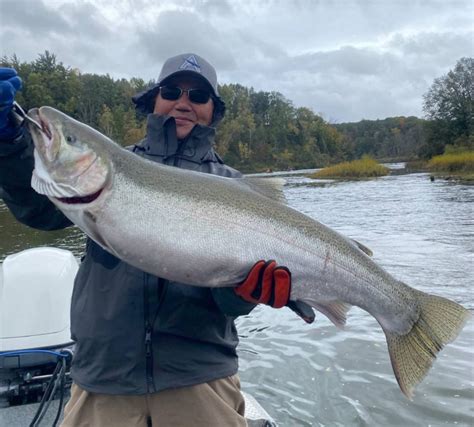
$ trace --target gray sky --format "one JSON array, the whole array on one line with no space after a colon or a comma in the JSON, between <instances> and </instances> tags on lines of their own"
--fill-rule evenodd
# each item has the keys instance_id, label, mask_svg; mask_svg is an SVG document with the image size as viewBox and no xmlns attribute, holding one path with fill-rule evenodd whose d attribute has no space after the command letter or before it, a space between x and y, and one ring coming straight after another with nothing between
<instances>
[{"instance_id":1,"label":"gray sky","mask_svg":"<svg viewBox=\"0 0 474 427\"><path fill-rule=\"evenodd\" d=\"M297 106L307 106L330 122L354 121L402 115L422 116L422 97L434 80L454 67L457 60L464 56L474 56L473 35L474 2L470 0L180 0L0 0L0 55L17 55L21 61L31 61L46 50L53 52L62 63L82 71L121 77L156 78L165 59L179 53L194 52L206 58L216 67L220 83L238 83L258 90L279 91Z\"/></svg>"}]
</instances>

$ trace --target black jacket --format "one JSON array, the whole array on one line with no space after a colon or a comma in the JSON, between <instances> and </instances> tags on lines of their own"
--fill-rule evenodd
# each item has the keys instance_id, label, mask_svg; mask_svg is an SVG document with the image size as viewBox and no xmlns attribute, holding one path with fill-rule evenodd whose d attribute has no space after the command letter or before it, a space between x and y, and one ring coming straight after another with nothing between
<instances>
[{"instance_id":1,"label":"black jacket","mask_svg":"<svg viewBox=\"0 0 474 427\"><path fill-rule=\"evenodd\" d=\"M148 274L119 260L88 239L85 253L75 281L71 305L71 336L77 345L71 373L74 381L82 388L92 392L110 394L139 394L206 382L235 374L238 368L236 349L238 339L234 321L235 316L249 313L254 306L237 297L230 288L214 289L197 287L171 282ZM63 228L72 224L46 197L34 192L29 185L33 166L31 139L26 130L22 137L11 143L0 143L0 195L17 219L30 226L45 230ZM130 148L137 154L157 162L188 169L230 177L241 177L239 172L225 165L212 148L214 128L197 125L185 141L177 141L174 118L148 115L147 138Z\"/></svg>"}]
</instances>

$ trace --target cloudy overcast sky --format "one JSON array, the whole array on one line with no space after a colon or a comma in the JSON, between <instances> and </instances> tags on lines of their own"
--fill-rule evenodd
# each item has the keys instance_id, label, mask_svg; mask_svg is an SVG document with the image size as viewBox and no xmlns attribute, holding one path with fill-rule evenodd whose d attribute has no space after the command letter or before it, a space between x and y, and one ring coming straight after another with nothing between
<instances>
[{"instance_id":1,"label":"cloudy overcast sky","mask_svg":"<svg viewBox=\"0 0 474 427\"><path fill-rule=\"evenodd\" d=\"M215 65L221 83L238 83L258 90L279 91L296 105L309 107L330 122L354 121L401 115L414 115L422 117L422 96L436 78L448 72L461 57L474 56L473 37L474 2L470 0L198 0L191 1L135 0L0 0L0 54L10 56L15 53L21 61L30 61L46 50L55 53L60 62L83 71L127 78L140 77L146 80L156 78L165 59L178 53L196 52Z\"/></svg>"}]
</instances>

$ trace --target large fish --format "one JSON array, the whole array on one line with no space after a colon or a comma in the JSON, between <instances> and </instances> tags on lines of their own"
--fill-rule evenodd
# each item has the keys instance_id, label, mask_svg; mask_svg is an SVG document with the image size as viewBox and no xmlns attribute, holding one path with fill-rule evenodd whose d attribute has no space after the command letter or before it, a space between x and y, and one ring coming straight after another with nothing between
<instances>
[{"instance_id":1,"label":"large fish","mask_svg":"<svg viewBox=\"0 0 474 427\"><path fill-rule=\"evenodd\" d=\"M338 326L344 325L347 311L353 304L374 316L385 332L394 373L403 393L411 398L414 387L426 374L439 351L457 336L469 316L468 310L450 300L418 291L397 280L372 261L366 248L282 203L274 182L255 178L230 179L161 165L144 159L122 148L95 130L50 107L43 107L28 112L29 127L35 144L35 168L31 184L36 191L47 196L69 219L106 250L134 266L160 277L197 286L215 287L234 286L243 280L257 259L274 259L292 271L291 299L309 304L324 314Z\"/></svg>"}]
</instances>

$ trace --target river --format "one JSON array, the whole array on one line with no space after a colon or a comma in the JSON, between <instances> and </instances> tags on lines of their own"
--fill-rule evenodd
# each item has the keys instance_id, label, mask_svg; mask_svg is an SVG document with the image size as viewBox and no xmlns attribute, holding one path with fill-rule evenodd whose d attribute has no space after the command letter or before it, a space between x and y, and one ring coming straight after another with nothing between
<instances>
[{"instance_id":1,"label":"river","mask_svg":"<svg viewBox=\"0 0 474 427\"><path fill-rule=\"evenodd\" d=\"M424 381L417 388L412 402L400 392L392 371L383 333L374 318L356 307L349 312L346 330L339 330L318 312L315 324L307 325L287 309L275 310L259 306L248 316L240 318L237 323L240 337L240 373L244 390L253 395L281 426L474 426L474 322L472 318L456 341L445 348ZM289 205L369 247L374 253L374 260L399 279L418 289L450 298L474 311L474 186L441 180L431 181L425 173L397 174L371 180L350 182L318 181L294 173L286 176L285 192ZM0 262L7 254L34 246L51 245L70 249L80 257L84 240L77 229L47 233L32 230L15 222L6 208L0 203Z\"/></svg>"}]
</instances>

